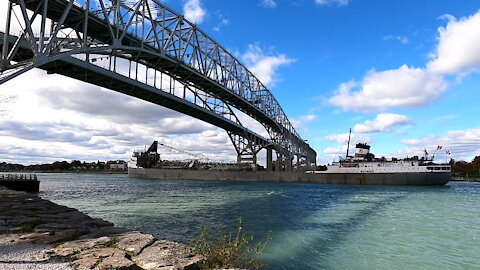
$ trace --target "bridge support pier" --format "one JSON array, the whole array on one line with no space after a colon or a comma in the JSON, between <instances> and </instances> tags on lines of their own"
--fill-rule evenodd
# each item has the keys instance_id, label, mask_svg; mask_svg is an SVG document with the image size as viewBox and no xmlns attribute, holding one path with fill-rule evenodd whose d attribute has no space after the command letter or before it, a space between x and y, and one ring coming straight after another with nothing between
<instances>
[{"instance_id":1,"label":"bridge support pier","mask_svg":"<svg viewBox=\"0 0 480 270\"><path fill-rule=\"evenodd\" d=\"M266 148L267 153L266 157L267 171L272 171L273 169L273 162L272 158L273 154L273 148L274 147L270 146Z\"/></svg>"},{"instance_id":2,"label":"bridge support pier","mask_svg":"<svg viewBox=\"0 0 480 270\"><path fill-rule=\"evenodd\" d=\"M286 158L285 163L286 163L285 166L285 171L288 172L292 172L293 170L292 158L288 157L290 158Z\"/></svg>"},{"instance_id":3,"label":"bridge support pier","mask_svg":"<svg viewBox=\"0 0 480 270\"><path fill-rule=\"evenodd\" d=\"M297 155L296 162L295 170L296 172L300 172L301 170L301 163L300 156Z\"/></svg>"},{"instance_id":4,"label":"bridge support pier","mask_svg":"<svg viewBox=\"0 0 480 270\"><path fill-rule=\"evenodd\" d=\"M241 164L243 162L251 162L253 165L254 166L253 169L255 172L257 169L257 159L256 155L237 155L237 164Z\"/></svg>"},{"instance_id":5,"label":"bridge support pier","mask_svg":"<svg viewBox=\"0 0 480 270\"><path fill-rule=\"evenodd\" d=\"M282 169L282 164L281 159L278 159L278 157L274 164L274 170L277 171L281 171Z\"/></svg>"}]
</instances>

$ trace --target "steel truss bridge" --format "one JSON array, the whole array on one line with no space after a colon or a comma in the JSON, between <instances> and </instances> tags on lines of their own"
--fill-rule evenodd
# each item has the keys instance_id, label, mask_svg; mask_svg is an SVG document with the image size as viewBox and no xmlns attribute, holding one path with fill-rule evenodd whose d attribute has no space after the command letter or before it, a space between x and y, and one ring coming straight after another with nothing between
<instances>
[{"instance_id":1,"label":"steel truss bridge","mask_svg":"<svg viewBox=\"0 0 480 270\"><path fill-rule=\"evenodd\" d=\"M267 148L267 166L272 169L272 149L276 152L277 159L287 171L292 169L292 159L299 168L315 165L316 153L297 133L278 102L266 87L241 63L234 56L195 25L157 0L9 0L4 32L0 32L1 57L0 62L0 84L34 68L38 68L103 87L151 102L194 117L226 130L237 152L239 162L249 160L256 163L256 156L260 150ZM270 138L265 138L244 126L237 116L239 110L262 124Z\"/></svg>"}]
</instances>

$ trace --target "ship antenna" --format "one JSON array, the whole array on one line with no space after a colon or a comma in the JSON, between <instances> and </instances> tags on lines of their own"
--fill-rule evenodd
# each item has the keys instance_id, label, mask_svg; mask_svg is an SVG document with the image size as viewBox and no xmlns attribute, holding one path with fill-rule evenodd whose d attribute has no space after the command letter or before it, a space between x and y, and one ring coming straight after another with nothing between
<instances>
[{"instance_id":1,"label":"ship antenna","mask_svg":"<svg viewBox=\"0 0 480 270\"><path fill-rule=\"evenodd\" d=\"M351 134L351 127L349 133L347 148L346 157L347 159L349 154L349 149Z\"/></svg>"}]
</instances>

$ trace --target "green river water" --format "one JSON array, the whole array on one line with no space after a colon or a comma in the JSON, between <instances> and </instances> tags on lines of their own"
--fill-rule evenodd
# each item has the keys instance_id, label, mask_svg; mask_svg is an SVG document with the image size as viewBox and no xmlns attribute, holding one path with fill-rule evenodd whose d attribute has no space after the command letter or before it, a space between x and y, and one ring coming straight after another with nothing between
<instances>
[{"instance_id":1,"label":"green river water","mask_svg":"<svg viewBox=\"0 0 480 270\"><path fill-rule=\"evenodd\" d=\"M241 183L214 181L169 181L149 179L131 179L124 175L74 174L38 174L41 181L40 196L60 204L76 208L92 216L109 220L117 225L153 234L160 238L188 243L192 237L197 235L199 224L204 224L213 229L224 227L232 229L238 216L242 216L245 222L245 230L260 239L265 231L273 230L272 240L263 255L263 260L269 265L265 269L452 269L480 269L480 183L453 182L441 187L381 187L262 183Z\"/></svg>"}]
</instances>

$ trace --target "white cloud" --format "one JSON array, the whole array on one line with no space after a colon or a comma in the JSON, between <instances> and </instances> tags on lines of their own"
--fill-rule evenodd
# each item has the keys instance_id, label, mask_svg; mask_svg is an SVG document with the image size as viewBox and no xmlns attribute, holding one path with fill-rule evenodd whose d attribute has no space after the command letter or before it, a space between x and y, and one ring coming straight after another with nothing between
<instances>
[{"instance_id":1,"label":"white cloud","mask_svg":"<svg viewBox=\"0 0 480 270\"><path fill-rule=\"evenodd\" d=\"M476 14L459 19L447 14L439 17L448 21L447 26L438 28L438 44L436 50L432 55L432 60L426 64L427 69L414 68L404 65L397 69L379 72L373 71L369 72L361 82L353 81L342 83L337 90L334 96L327 100L329 104L342 107L346 111L354 111L363 112L380 111L396 107L415 107L427 105L440 98L440 94L447 89L447 84L443 75L451 74L463 76L471 72L480 72L480 30L480 10ZM399 36L388 36L383 39L397 39L402 42L403 38Z\"/></svg>"},{"instance_id":2,"label":"white cloud","mask_svg":"<svg viewBox=\"0 0 480 270\"><path fill-rule=\"evenodd\" d=\"M409 41L408 37L401 36L397 36L389 35L383 38L383 40L396 40L400 42L400 43L405 45L409 43Z\"/></svg>"},{"instance_id":3,"label":"white cloud","mask_svg":"<svg viewBox=\"0 0 480 270\"><path fill-rule=\"evenodd\" d=\"M242 112L235 108L231 108L239 120L242 125L247 127L254 132L266 138L269 138L269 135L267 131L263 125L257 121L246 114Z\"/></svg>"},{"instance_id":4,"label":"white cloud","mask_svg":"<svg viewBox=\"0 0 480 270\"><path fill-rule=\"evenodd\" d=\"M442 146L441 150L436 151L435 155L438 161L444 161L449 158L453 158L457 160L462 160L471 161L476 156L480 156L480 128L472 128L474 129L458 130L452 130L440 135L430 135L417 139L408 139L400 141L407 146L407 147L396 152L402 156L408 155L410 156L417 155L422 156L425 148L430 154L433 154L438 145ZM451 155L446 155L446 150L450 151Z\"/></svg>"},{"instance_id":5,"label":"white cloud","mask_svg":"<svg viewBox=\"0 0 480 270\"><path fill-rule=\"evenodd\" d=\"M349 0L315 0L315 3L322 6L339 6L337 7L343 6L347 6L349 4Z\"/></svg>"},{"instance_id":6,"label":"white cloud","mask_svg":"<svg viewBox=\"0 0 480 270\"><path fill-rule=\"evenodd\" d=\"M392 132L392 127L400 125L404 125L411 122L410 118L403 115L395 114L378 114L374 120L366 120L363 124L359 124L355 125L354 130L356 132L362 133L385 132Z\"/></svg>"},{"instance_id":7,"label":"white cloud","mask_svg":"<svg viewBox=\"0 0 480 270\"><path fill-rule=\"evenodd\" d=\"M212 29L215 30L213 31L220 32L222 27L225 26L227 26L229 24L229 20L225 18L221 15L219 15L220 22Z\"/></svg>"},{"instance_id":8,"label":"white cloud","mask_svg":"<svg viewBox=\"0 0 480 270\"><path fill-rule=\"evenodd\" d=\"M308 115L304 115L294 118L291 119L291 122L294 128L301 134L305 134L309 132L309 130L307 126L309 123L314 122L318 120L318 118L316 115L310 114Z\"/></svg>"},{"instance_id":9,"label":"white cloud","mask_svg":"<svg viewBox=\"0 0 480 270\"><path fill-rule=\"evenodd\" d=\"M59 160L79 159L88 161L121 159L128 160L134 147L149 144L155 139L160 140L168 145L176 145L185 150L201 153L224 160L232 160L236 157L234 149L225 132L218 128L193 118L147 102L112 91L57 75L48 75L43 71L34 69L0 86L0 107L4 111L0 123L0 161L19 162L26 164L51 162Z\"/></svg>"},{"instance_id":10,"label":"white cloud","mask_svg":"<svg viewBox=\"0 0 480 270\"><path fill-rule=\"evenodd\" d=\"M274 85L276 74L279 67L293 63L296 59L289 58L284 54L279 54L275 55L271 52L266 53L258 44L250 44L247 50L241 57L246 64L249 70L264 84L268 86Z\"/></svg>"},{"instance_id":11,"label":"white cloud","mask_svg":"<svg viewBox=\"0 0 480 270\"><path fill-rule=\"evenodd\" d=\"M346 146L348 142L349 133L343 133L339 134L336 134L328 135L324 137L327 141L330 141L338 143ZM369 136L361 134L351 133L350 138L351 144L362 143L370 143L372 140Z\"/></svg>"},{"instance_id":12,"label":"white cloud","mask_svg":"<svg viewBox=\"0 0 480 270\"><path fill-rule=\"evenodd\" d=\"M160 138L159 142L178 149L194 154L198 157L199 156L205 157L213 161L225 161L232 162L236 160L236 153L232 144L226 132L218 129L216 130L207 130L198 134L186 135L174 139L164 138ZM196 158L195 156L186 154L178 151L173 151L160 145L159 150L162 159L173 160L179 160Z\"/></svg>"},{"instance_id":13,"label":"white cloud","mask_svg":"<svg viewBox=\"0 0 480 270\"><path fill-rule=\"evenodd\" d=\"M466 73L480 70L480 65L480 10L476 14L456 20L456 18L450 15L445 15L441 17L449 20L447 26L438 28L438 45L433 55L433 60L427 64L429 70L443 74L451 74Z\"/></svg>"},{"instance_id":14,"label":"white cloud","mask_svg":"<svg viewBox=\"0 0 480 270\"><path fill-rule=\"evenodd\" d=\"M195 24L199 24L202 23L207 13L206 9L202 7L200 0L187 0L184 5L183 8L185 18Z\"/></svg>"},{"instance_id":15,"label":"white cloud","mask_svg":"<svg viewBox=\"0 0 480 270\"><path fill-rule=\"evenodd\" d=\"M349 133L343 133L341 134L337 134L329 135L324 137L326 140L338 143L341 145L330 147L324 148L322 152L325 154L329 154L331 158L336 158L334 157L340 156L345 157L347 149ZM352 133L350 137L350 154L354 153L354 146L358 143L369 143L373 140L368 136L361 134Z\"/></svg>"},{"instance_id":16,"label":"white cloud","mask_svg":"<svg viewBox=\"0 0 480 270\"><path fill-rule=\"evenodd\" d=\"M262 6L264 7L271 8L275 8L276 6L276 2L273 0L262 0L261 3Z\"/></svg>"},{"instance_id":17,"label":"white cloud","mask_svg":"<svg viewBox=\"0 0 480 270\"><path fill-rule=\"evenodd\" d=\"M404 65L397 69L382 71L381 72L373 71L368 72L361 82L351 81L346 83L342 83L336 91L335 95L327 100L330 104L342 107L346 111L355 111L362 112L381 111L389 108L398 107L416 107L425 105L439 99L441 93L447 88L447 84L442 76L431 73L423 69L410 67Z\"/></svg>"}]
</instances>

